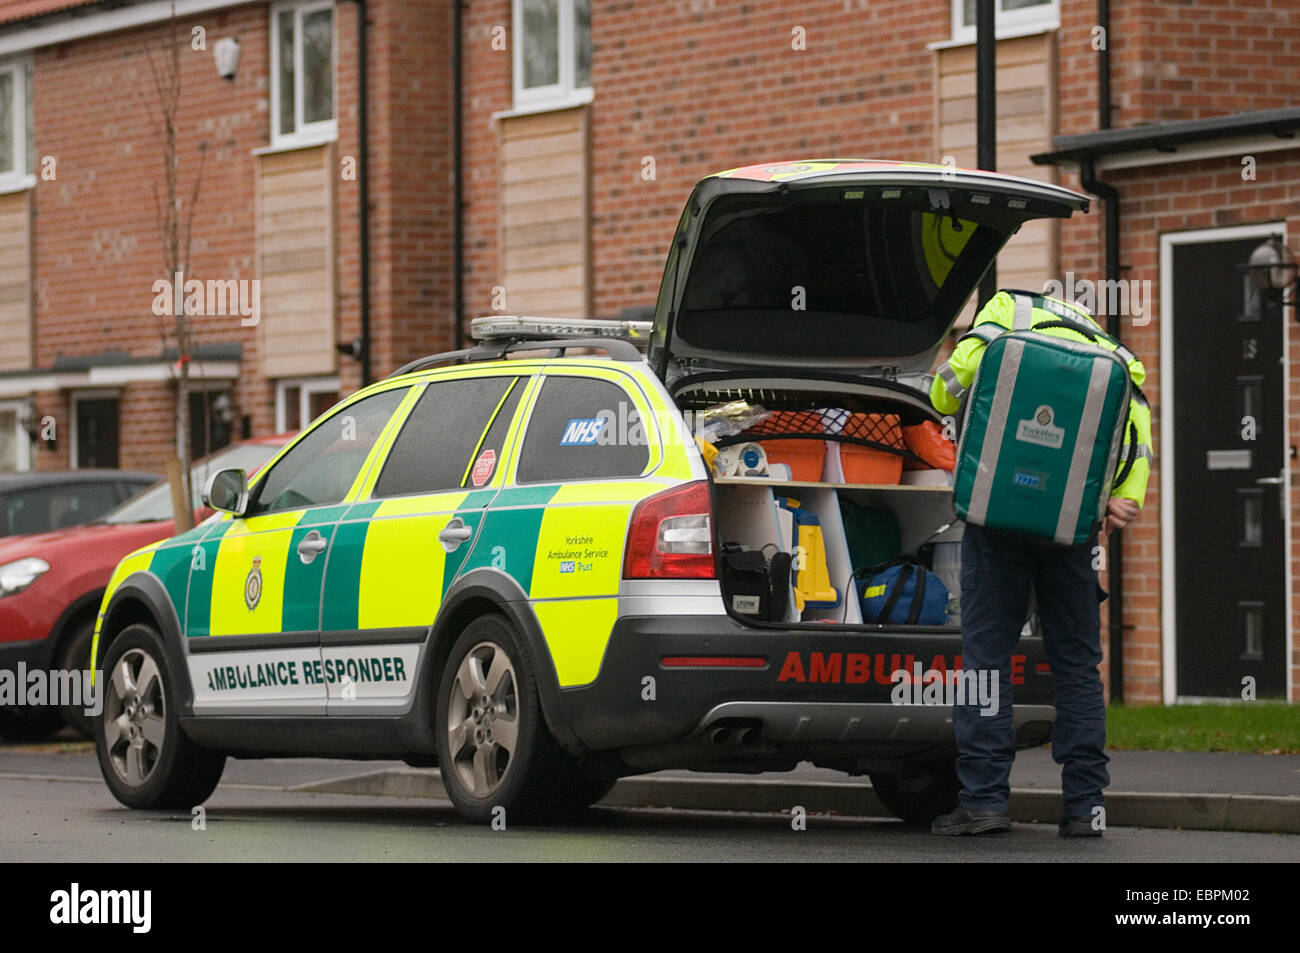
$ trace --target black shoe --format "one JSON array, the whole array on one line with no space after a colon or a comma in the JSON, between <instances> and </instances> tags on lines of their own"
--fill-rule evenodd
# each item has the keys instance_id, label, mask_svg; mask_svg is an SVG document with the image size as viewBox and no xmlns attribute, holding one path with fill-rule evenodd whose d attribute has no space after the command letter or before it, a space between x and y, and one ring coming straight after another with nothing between
<instances>
[{"instance_id":1,"label":"black shoe","mask_svg":"<svg viewBox=\"0 0 1300 953\"><path fill-rule=\"evenodd\" d=\"M931 827L932 833L949 836L1004 832L1009 831L1011 824L1009 814L1005 812L989 811L971 811L960 806L955 811L935 819Z\"/></svg>"},{"instance_id":2,"label":"black shoe","mask_svg":"<svg viewBox=\"0 0 1300 953\"><path fill-rule=\"evenodd\" d=\"M1104 833L1103 828L1093 828L1093 819L1088 816L1076 816L1074 817L1063 817L1058 824L1058 832L1060 837L1102 837Z\"/></svg>"}]
</instances>

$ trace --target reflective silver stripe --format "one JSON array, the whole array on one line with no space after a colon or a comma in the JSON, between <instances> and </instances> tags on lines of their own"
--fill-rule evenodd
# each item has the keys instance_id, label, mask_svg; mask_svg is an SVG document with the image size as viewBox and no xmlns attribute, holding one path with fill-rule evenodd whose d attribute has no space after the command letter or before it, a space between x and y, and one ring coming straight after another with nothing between
<instances>
[{"instance_id":1,"label":"reflective silver stripe","mask_svg":"<svg viewBox=\"0 0 1300 953\"><path fill-rule=\"evenodd\" d=\"M1006 332L1007 329L993 322L985 322L970 329L963 335L962 339L973 336L982 340L987 344L992 342L997 337Z\"/></svg>"},{"instance_id":2,"label":"reflective silver stripe","mask_svg":"<svg viewBox=\"0 0 1300 953\"><path fill-rule=\"evenodd\" d=\"M1146 459L1149 461L1153 460L1153 452L1150 446L1143 444L1138 446L1135 455L1135 463L1137 459ZM1128 446L1126 443L1123 455L1126 459L1129 453Z\"/></svg>"},{"instance_id":3,"label":"reflective silver stripe","mask_svg":"<svg viewBox=\"0 0 1300 953\"><path fill-rule=\"evenodd\" d=\"M961 398L968 388L961 384L956 374L946 362L937 372L937 376L943 381L948 394L955 398Z\"/></svg>"},{"instance_id":4,"label":"reflective silver stripe","mask_svg":"<svg viewBox=\"0 0 1300 953\"><path fill-rule=\"evenodd\" d=\"M1077 525L1088 472L1100 422L1100 416L1107 396L1111 368L1109 361L1097 360L1092 367L1088 392L1085 402L1066 480L1066 492L1056 528L1055 539L1058 544L1068 545L1074 542L1075 529Z\"/></svg>"},{"instance_id":5,"label":"reflective silver stripe","mask_svg":"<svg viewBox=\"0 0 1300 953\"><path fill-rule=\"evenodd\" d=\"M989 426L984 435L983 446L971 492L970 500L967 509L967 521L982 526L986 519L995 474L1017 376L1025 341L1010 339L1004 348L991 407L988 418Z\"/></svg>"},{"instance_id":6,"label":"reflective silver stripe","mask_svg":"<svg viewBox=\"0 0 1300 953\"><path fill-rule=\"evenodd\" d=\"M1017 293L1014 297L1015 306L1012 329L1016 331L1029 330L1033 324L1033 301L1029 296Z\"/></svg>"},{"instance_id":7,"label":"reflective silver stripe","mask_svg":"<svg viewBox=\"0 0 1300 953\"><path fill-rule=\"evenodd\" d=\"M1136 361L1137 357L1132 351L1125 346L1116 342L1116 353L1124 362L1126 366Z\"/></svg>"}]
</instances>

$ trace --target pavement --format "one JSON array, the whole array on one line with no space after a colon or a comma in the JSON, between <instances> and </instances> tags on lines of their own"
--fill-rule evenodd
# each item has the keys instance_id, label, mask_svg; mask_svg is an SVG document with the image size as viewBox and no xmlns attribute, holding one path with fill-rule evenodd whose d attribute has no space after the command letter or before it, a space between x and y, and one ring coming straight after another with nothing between
<instances>
[{"instance_id":1,"label":"pavement","mask_svg":"<svg viewBox=\"0 0 1300 953\"><path fill-rule=\"evenodd\" d=\"M1106 791L1107 826L1300 834L1300 755L1134 751L1110 751L1111 786ZM663 808L694 811L789 812L796 804L811 813L854 817L889 817L866 780L805 764L790 772L747 775L670 771L622 779L601 803L608 806ZM323 759L229 761L222 785L334 794L446 800L446 796L436 769L414 769L397 762L334 761ZM1015 822L1055 824L1060 815L1060 776L1048 747L1019 752L1013 769L1010 811ZM65 778L100 783L98 765L88 744L57 745L0 747L0 778Z\"/></svg>"}]
</instances>

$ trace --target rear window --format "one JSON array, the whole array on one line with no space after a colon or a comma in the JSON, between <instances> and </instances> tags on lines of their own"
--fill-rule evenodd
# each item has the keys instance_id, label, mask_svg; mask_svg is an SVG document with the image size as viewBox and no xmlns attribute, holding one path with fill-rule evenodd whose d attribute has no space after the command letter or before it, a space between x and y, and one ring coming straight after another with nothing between
<instances>
[{"instance_id":1,"label":"rear window","mask_svg":"<svg viewBox=\"0 0 1300 953\"><path fill-rule=\"evenodd\" d=\"M517 482L524 483L641 476L648 464L649 454L647 431L629 396L621 387L606 381L575 377L552 376L546 378L530 418L516 475Z\"/></svg>"},{"instance_id":2,"label":"rear window","mask_svg":"<svg viewBox=\"0 0 1300 953\"><path fill-rule=\"evenodd\" d=\"M0 535L42 533L84 523L111 509L116 501L115 485L110 482L80 484L62 483L47 487L31 488L0 498Z\"/></svg>"},{"instance_id":3,"label":"rear window","mask_svg":"<svg viewBox=\"0 0 1300 953\"><path fill-rule=\"evenodd\" d=\"M710 205L686 283L675 333L694 347L754 354L818 356L828 352L848 358L924 352L941 336L1005 235L966 216L965 197L954 191L949 210L931 211L927 189L868 189L814 188L786 195L722 195Z\"/></svg>"}]
</instances>

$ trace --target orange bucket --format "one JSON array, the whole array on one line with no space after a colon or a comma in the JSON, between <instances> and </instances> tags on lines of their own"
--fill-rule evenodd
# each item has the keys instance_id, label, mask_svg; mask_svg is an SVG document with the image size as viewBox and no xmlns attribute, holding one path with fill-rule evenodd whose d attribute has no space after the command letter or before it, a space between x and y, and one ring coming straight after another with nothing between
<instances>
[{"instance_id":1,"label":"orange bucket","mask_svg":"<svg viewBox=\"0 0 1300 953\"><path fill-rule=\"evenodd\" d=\"M887 485L900 483L904 460L901 455L845 442L840 444L841 464L846 483ZM853 413L840 431L845 435L869 439L888 446L895 446L902 450L905 444L899 416L895 414L875 414Z\"/></svg>"},{"instance_id":2,"label":"orange bucket","mask_svg":"<svg viewBox=\"0 0 1300 953\"><path fill-rule=\"evenodd\" d=\"M790 467L792 479L796 481L816 482L821 481L826 450L823 439L783 439L779 440L758 441L762 447L769 463L785 464Z\"/></svg>"},{"instance_id":3,"label":"orange bucket","mask_svg":"<svg viewBox=\"0 0 1300 953\"><path fill-rule=\"evenodd\" d=\"M845 483L856 484L899 484L905 460L899 455L843 442L839 448L841 456L841 464Z\"/></svg>"}]
</instances>

